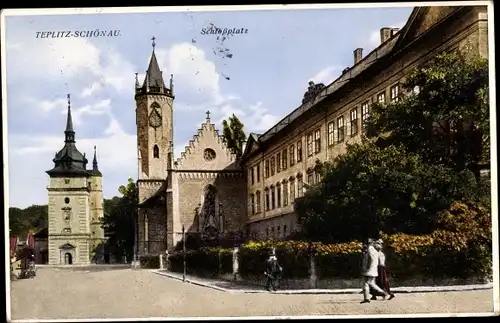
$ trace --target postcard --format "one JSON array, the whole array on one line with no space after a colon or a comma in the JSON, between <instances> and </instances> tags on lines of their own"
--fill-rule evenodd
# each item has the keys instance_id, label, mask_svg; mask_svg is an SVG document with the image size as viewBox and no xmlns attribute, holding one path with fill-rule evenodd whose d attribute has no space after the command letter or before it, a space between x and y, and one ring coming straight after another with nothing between
<instances>
[{"instance_id":1,"label":"postcard","mask_svg":"<svg viewBox=\"0 0 500 323\"><path fill-rule=\"evenodd\" d=\"M9 321L106 320L143 320L209 318L244 318L489 316L499 313L497 156L493 3L489 1L466 2L225 6L34 9L5 9L1 17L1 39L5 198L7 308Z\"/></svg>"}]
</instances>

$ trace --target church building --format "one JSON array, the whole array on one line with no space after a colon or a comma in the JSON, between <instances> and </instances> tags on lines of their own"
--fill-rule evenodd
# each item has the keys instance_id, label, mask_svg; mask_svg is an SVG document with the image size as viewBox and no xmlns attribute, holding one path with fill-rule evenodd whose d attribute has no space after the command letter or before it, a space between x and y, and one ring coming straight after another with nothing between
<instances>
[{"instance_id":1,"label":"church building","mask_svg":"<svg viewBox=\"0 0 500 323\"><path fill-rule=\"evenodd\" d=\"M230 152L211 120L207 111L206 121L202 124L178 159L174 160L174 94L173 75L170 76L170 85L166 87L154 50L155 45L153 37L153 49L144 81L140 84L136 74L135 96L137 129L139 214L136 229L137 253L141 255L162 253L166 250L174 250L182 240L182 233L184 227L187 244L206 245L215 245L226 239L234 239L244 231L246 219L245 176L234 154Z\"/></svg>"},{"instance_id":2,"label":"church building","mask_svg":"<svg viewBox=\"0 0 500 323\"><path fill-rule=\"evenodd\" d=\"M86 167L88 162L85 155L78 151L75 145L75 135L71 114L70 95L68 95L68 108L64 147L54 155L54 168L46 172L50 177L50 182L48 188L48 256L49 264L54 265L88 264L92 262L97 262L101 254L96 250L101 250L104 242L104 231L101 226L103 212L102 173L99 172L95 146L92 167L89 171Z\"/></svg>"}]
</instances>

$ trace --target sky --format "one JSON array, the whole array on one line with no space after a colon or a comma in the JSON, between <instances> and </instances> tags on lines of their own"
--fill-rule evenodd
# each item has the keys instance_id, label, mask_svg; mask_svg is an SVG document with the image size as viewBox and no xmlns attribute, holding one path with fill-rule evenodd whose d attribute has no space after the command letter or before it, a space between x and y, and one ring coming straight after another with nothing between
<instances>
[{"instance_id":1,"label":"sky","mask_svg":"<svg viewBox=\"0 0 500 323\"><path fill-rule=\"evenodd\" d=\"M49 178L45 172L53 167L54 154L64 146L64 132L67 108L67 94L71 94L71 104L77 148L91 161L95 144L103 182L104 198L110 198L118 194L118 187L126 183L128 178L137 179L137 159L134 85L137 72L141 85L152 53L152 37L155 37L155 52L167 85L170 74L174 75L174 147L176 159L205 119L207 110L211 111L211 120L222 133L222 120L234 113L244 124L246 132L263 133L299 106L310 80L328 85L338 77L343 69L353 65L353 49L362 47L364 56L380 44L379 30L383 27L403 27L413 7L380 8L235 11L204 11L104 14L13 16L5 16L5 50L7 97L7 126L9 197L9 205L23 208L33 204L46 204ZM202 29L211 27L245 30L243 34L235 34L223 39L217 35L203 34ZM96 31L107 36L76 37L75 32ZM54 32L55 37L43 37L42 32Z\"/></svg>"}]
</instances>

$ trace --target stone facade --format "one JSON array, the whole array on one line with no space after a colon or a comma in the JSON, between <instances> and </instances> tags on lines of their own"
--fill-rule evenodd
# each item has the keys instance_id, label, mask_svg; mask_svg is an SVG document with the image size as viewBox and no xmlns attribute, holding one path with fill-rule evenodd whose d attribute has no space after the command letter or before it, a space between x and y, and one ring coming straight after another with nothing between
<instances>
[{"instance_id":1,"label":"stone facade","mask_svg":"<svg viewBox=\"0 0 500 323\"><path fill-rule=\"evenodd\" d=\"M68 94L68 107L67 124L65 132L65 146L56 155L54 159L54 169L47 171L51 179L47 188L48 193L48 262L52 265L67 264L88 264L95 259L96 247L104 242L104 233L101 227L103 213L102 175L98 169L96 154L94 150L93 170L86 170L87 158L81 154L75 146L75 139Z\"/></svg>"},{"instance_id":2,"label":"stone facade","mask_svg":"<svg viewBox=\"0 0 500 323\"><path fill-rule=\"evenodd\" d=\"M137 236L136 253L140 255L147 254L157 254L173 250L180 245L184 228L186 236L186 243L207 244L215 244L230 235L244 230L246 220L245 199L245 182L244 175L235 157L227 148L222 138L210 120L208 111L206 120L177 160L173 161L173 111L174 107L173 76L171 76L170 86L166 88L154 51L154 47L145 79L142 85L136 80L136 109L138 145L138 174L139 214L137 224Z\"/></svg>"},{"instance_id":3,"label":"stone facade","mask_svg":"<svg viewBox=\"0 0 500 323\"><path fill-rule=\"evenodd\" d=\"M402 90L399 84L407 71L426 62L440 52L467 48L472 53L488 58L487 33L487 8L483 6L472 6L468 7L418 7L414 9L407 23L401 30L386 28L381 29L381 45L362 59L360 49L354 50L354 66L345 69L342 75L332 83L313 95L305 95L308 99L299 107L263 135L251 135L243 156L242 165L247 175L248 227L251 237L282 239L295 230L300 229L293 208L294 200L302 195L304 190L303 183L314 183L319 180L319 174L315 174L316 163L331 160L346 151L346 144L360 140L360 136L363 131L363 120L369 113L370 103L378 101L386 102L397 99Z\"/></svg>"}]
</instances>

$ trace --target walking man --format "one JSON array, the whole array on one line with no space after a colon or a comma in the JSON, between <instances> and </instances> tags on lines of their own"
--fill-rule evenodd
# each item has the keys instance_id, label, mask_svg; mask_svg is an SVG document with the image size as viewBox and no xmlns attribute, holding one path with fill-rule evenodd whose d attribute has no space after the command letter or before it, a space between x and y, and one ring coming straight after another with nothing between
<instances>
[{"instance_id":1,"label":"walking man","mask_svg":"<svg viewBox=\"0 0 500 323\"><path fill-rule=\"evenodd\" d=\"M277 290L276 283L277 278L280 273L281 273L282 269L280 265L278 263L274 248L270 251L270 255L267 261L266 262L266 269L264 273L264 274L267 278L266 283L266 289L269 291L275 291Z\"/></svg>"},{"instance_id":2,"label":"walking man","mask_svg":"<svg viewBox=\"0 0 500 323\"><path fill-rule=\"evenodd\" d=\"M373 244L375 248L378 252L379 259L378 264L378 275L375 281L378 286L390 295L389 300L393 299L395 296L390 290L388 275L385 264L385 255L383 252L383 241L380 239ZM378 293L372 289L370 289L370 293L372 296L371 300L376 300L377 296L381 296L385 299L384 295Z\"/></svg>"},{"instance_id":3,"label":"walking man","mask_svg":"<svg viewBox=\"0 0 500 323\"><path fill-rule=\"evenodd\" d=\"M362 274L364 278L363 290L364 300L360 303L370 303L370 288L371 288L382 295L389 296L389 294L382 289L376 285L375 280L377 278L378 274L379 254L377 250L375 249L373 241L370 239L364 253L363 258L363 263Z\"/></svg>"}]
</instances>

